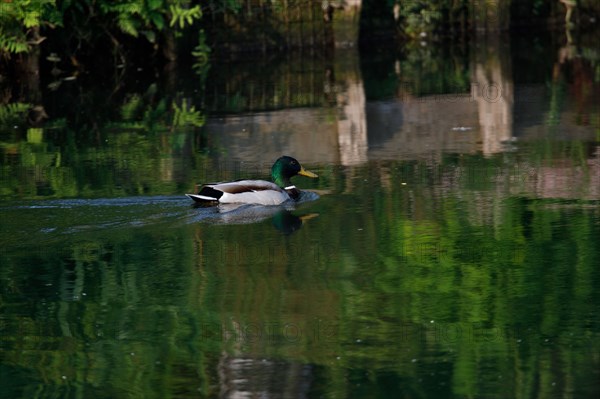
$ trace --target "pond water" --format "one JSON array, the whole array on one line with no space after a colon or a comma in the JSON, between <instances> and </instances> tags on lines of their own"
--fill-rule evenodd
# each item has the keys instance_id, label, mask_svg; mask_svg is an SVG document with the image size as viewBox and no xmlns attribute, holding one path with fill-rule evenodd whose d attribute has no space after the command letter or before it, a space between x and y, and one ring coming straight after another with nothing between
<instances>
[{"instance_id":1,"label":"pond water","mask_svg":"<svg viewBox=\"0 0 600 399\"><path fill-rule=\"evenodd\" d=\"M1 386L6 398L373 397L430 397L515 398L594 397L600 392L600 280L600 61L597 47L564 44L560 34L549 37L489 38L469 43L420 45L413 48L358 54L350 49L329 56L309 54L213 63L204 76L177 70L116 75L100 87L91 75L74 81L42 80L37 108L24 101L4 106L0 136L0 264ZM301 203L280 207L244 207L228 212L196 207L183 194L195 191L197 182L268 176L271 163L282 154L294 155L320 179L295 178L296 185L310 192Z\"/></svg>"}]
</instances>

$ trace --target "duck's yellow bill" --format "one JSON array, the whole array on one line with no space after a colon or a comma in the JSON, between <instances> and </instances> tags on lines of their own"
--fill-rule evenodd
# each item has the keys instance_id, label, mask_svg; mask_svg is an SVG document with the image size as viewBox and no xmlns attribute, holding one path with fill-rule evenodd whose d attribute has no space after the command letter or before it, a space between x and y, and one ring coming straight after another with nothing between
<instances>
[{"instance_id":1,"label":"duck's yellow bill","mask_svg":"<svg viewBox=\"0 0 600 399\"><path fill-rule=\"evenodd\" d=\"M298 174L306 177L314 178L318 178L318 174L317 176L315 173L305 170L302 166L300 172L298 172Z\"/></svg>"}]
</instances>

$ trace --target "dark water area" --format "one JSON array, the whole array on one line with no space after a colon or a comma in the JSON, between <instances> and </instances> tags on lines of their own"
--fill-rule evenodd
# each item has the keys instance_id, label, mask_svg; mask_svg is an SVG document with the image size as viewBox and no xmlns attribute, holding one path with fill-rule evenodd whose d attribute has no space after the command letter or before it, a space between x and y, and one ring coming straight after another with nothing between
<instances>
[{"instance_id":1,"label":"dark water area","mask_svg":"<svg viewBox=\"0 0 600 399\"><path fill-rule=\"evenodd\" d=\"M166 70L142 66L102 79L85 74L73 80L56 79L46 71L38 84L16 92L0 107L0 375L3 398L371 397L448 398L596 397L600 392L600 296L596 288L600 281L600 54L587 35L569 43L561 31L528 36L491 36L442 45L426 41L399 49L339 50L329 55L312 52L214 62L199 74L184 65ZM306 191L301 202L278 207L198 208L183 194L194 192L200 182L268 177L272 162L282 154L293 155L320 179L293 178L294 184Z\"/></svg>"}]
</instances>

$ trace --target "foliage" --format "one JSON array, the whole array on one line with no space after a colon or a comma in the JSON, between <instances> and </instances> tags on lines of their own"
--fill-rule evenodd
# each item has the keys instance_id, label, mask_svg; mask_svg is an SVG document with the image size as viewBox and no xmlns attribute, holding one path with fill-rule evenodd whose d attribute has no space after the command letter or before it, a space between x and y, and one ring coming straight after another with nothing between
<instances>
[{"instance_id":1,"label":"foliage","mask_svg":"<svg viewBox=\"0 0 600 399\"><path fill-rule=\"evenodd\" d=\"M152 0L84 1L67 0L57 4L55 0L21 1L0 3L3 12L0 15L0 50L9 54L29 51L32 43L39 44L41 38L35 37L40 29L61 26L64 20L68 20L78 42L86 41L92 46L96 30L109 35L114 43L118 43L117 37L119 32L135 38L142 36L151 43L159 43L159 35L170 29L183 30L201 19L202 13L200 5L192 5L192 0Z\"/></svg>"},{"instance_id":2,"label":"foliage","mask_svg":"<svg viewBox=\"0 0 600 399\"><path fill-rule=\"evenodd\" d=\"M11 103L0 106L0 133L4 128L11 129L13 126L22 124L23 122L25 113L31 108L31 104L15 102L16 103Z\"/></svg>"},{"instance_id":3,"label":"foliage","mask_svg":"<svg viewBox=\"0 0 600 399\"><path fill-rule=\"evenodd\" d=\"M36 29L42 26L51 26L60 25L62 20L60 15L56 11L56 0L19 0L21 1L0 2L0 53L19 53L28 52L32 44L38 44L42 38L36 37L37 33Z\"/></svg>"},{"instance_id":4,"label":"foliage","mask_svg":"<svg viewBox=\"0 0 600 399\"><path fill-rule=\"evenodd\" d=\"M198 36L198 45L194 49L192 53L194 57L195 61L192 67L200 74L204 74L207 72L209 57L211 50L207 43L207 38L204 30L200 30Z\"/></svg>"},{"instance_id":5,"label":"foliage","mask_svg":"<svg viewBox=\"0 0 600 399\"><path fill-rule=\"evenodd\" d=\"M121 111L122 121L110 125L120 128L137 129L146 132L152 132L164 130L172 131L183 128L192 127L202 127L205 122L205 115L193 105L189 103L186 98L179 100L182 94L177 92L176 96L177 100L173 100L169 106L169 102L164 98L157 101L154 98L157 89L155 83L149 87L144 95L134 94L121 106Z\"/></svg>"},{"instance_id":6,"label":"foliage","mask_svg":"<svg viewBox=\"0 0 600 399\"><path fill-rule=\"evenodd\" d=\"M405 35L414 38L423 38L434 33L441 31L449 25L454 14L464 13L467 7L468 1L464 0L455 1L453 0L438 0L432 1L416 0L414 1L397 1L396 6L399 25Z\"/></svg>"},{"instance_id":7,"label":"foliage","mask_svg":"<svg viewBox=\"0 0 600 399\"><path fill-rule=\"evenodd\" d=\"M100 92L88 91L82 97L64 99L67 104L71 101L78 103L78 112L63 118L54 118L44 123L42 127L27 127L27 113L32 106L25 103L15 103L0 107L0 164L3 175L0 186L0 198L10 198L19 193L34 197L39 196L65 197L88 196L100 190L105 196L141 194L150 190L173 190L173 185L156 180L156 176L168 173L168 164L164 164L161 159L173 159L184 149L194 145L193 134L205 124L204 112L182 91L173 93L173 97L159 97L157 84L151 84L144 92L131 92L114 102L103 103L98 99L107 97ZM27 174L21 175L19 169L49 168L48 173L29 179ZM117 173L123 166L136 173L122 175ZM106 185L118 184L118 189ZM48 137L59 137L56 142ZM120 166L115 169L115 162Z\"/></svg>"},{"instance_id":8,"label":"foliage","mask_svg":"<svg viewBox=\"0 0 600 399\"><path fill-rule=\"evenodd\" d=\"M165 29L167 19L170 27L176 26L181 29L192 24L201 18L202 14L199 4L190 8L191 0L122 0L117 2L104 2L100 3L99 8L106 17L116 16L116 24L121 31L133 37L137 37L141 34L145 36L150 42L155 43L157 34Z\"/></svg>"},{"instance_id":9,"label":"foliage","mask_svg":"<svg viewBox=\"0 0 600 399\"><path fill-rule=\"evenodd\" d=\"M193 106L188 105L188 102L184 99L179 107L176 103L173 103L174 116L173 117L173 127L184 127L189 126L202 127L205 122L205 116Z\"/></svg>"},{"instance_id":10,"label":"foliage","mask_svg":"<svg viewBox=\"0 0 600 399\"><path fill-rule=\"evenodd\" d=\"M442 14L437 4L429 1L412 1L408 2L400 2L400 15L404 17L406 26L404 30L410 36L416 37L424 33L431 33L435 26L441 22Z\"/></svg>"},{"instance_id":11,"label":"foliage","mask_svg":"<svg viewBox=\"0 0 600 399\"><path fill-rule=\"evenodd\" d=\"M171 5L169 7L172 17L170 24L171 26L178 25L181 30L187 25L192 25L195 19L201 19L202 13L199 4L189 9L185 9Z\"/></svg>"}]
</instances>

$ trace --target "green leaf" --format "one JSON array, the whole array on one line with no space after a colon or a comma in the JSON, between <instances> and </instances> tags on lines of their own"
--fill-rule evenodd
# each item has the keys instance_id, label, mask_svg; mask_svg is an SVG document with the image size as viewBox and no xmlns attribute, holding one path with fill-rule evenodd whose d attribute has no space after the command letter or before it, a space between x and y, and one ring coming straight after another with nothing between
<instances>
[{"instance_id":1,"label":"green leaf","mask_svg":"<svg viewBox=\"0 0 600 399\"><path fill-rule=\"evenodd\" d=\"M134 20L130 19L126 16L118 19L118 25L119 27L123 32L135 37L138 37L138 31L136 26Z\"/></svg>"},{"instance_id":2,"label":"green leaf","mask_svg":"<svg viewBox=\"0 0 600 399\"><path fill-rule=\"evenodd\" d=\"M152 13L151 16L151 20L158 30L162 30L164 28L165 22L164 17L159 13Z\"/></svg>"},{"instance_id":3,"label":"green leaf","mask_svg":"<svg viewBox=\"0 0 600 399\"><path fill-rule=\"evenodd\" d=\"M149 42L154 43L156 42L156 35L154 31L148 30L146 30L141 32L146 38Z\"/></svg>"},{"instance_id":4,"label":"green leaf","mask_svg":"<svg viewBox=\"0 0 600 399\"><path fill-rule=\"evenodd\" d=\"M163 7L163 1L161 0L147 0L147 4L149 9L152 10L157 10Z\"/></svg>"},{"instance_id":5,"label":"green leaf","mask_svg":"<svg viewBox=\"0 0 600 399\"><path fill-rule=\"evenodd\" d=\"M26 28L30 28L35 26L39 26L40 21L40 13L37 11L30 11L25 14L23 21L23 23Z\"/></svg>"},{"instance_id":6,"label":"green leaf","mask_svg":"<svg viewBox=\"0 0 600 399\"><path fill-rule=\"evenodd\" d=\"M14 54L18 53L27 52L29 51L29 46L26 41L26 38L24 33L20 31L13 33L5 33L0 26L0 53L2 51Z\"/></svg>"}]
</instances>

